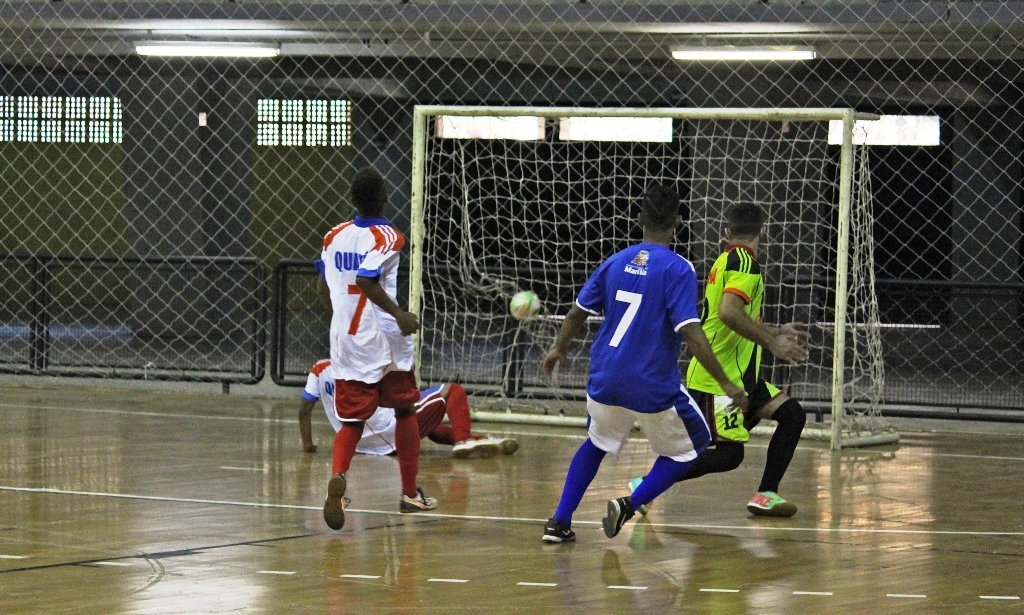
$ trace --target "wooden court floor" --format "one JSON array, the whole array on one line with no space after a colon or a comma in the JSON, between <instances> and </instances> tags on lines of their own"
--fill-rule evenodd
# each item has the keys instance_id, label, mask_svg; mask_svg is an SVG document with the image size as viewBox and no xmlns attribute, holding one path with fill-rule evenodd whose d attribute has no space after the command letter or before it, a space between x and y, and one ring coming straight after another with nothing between
<instances>
[{"instance_id":1,"label":"wooden court floor","mask_svg":"<svg viewBox=\"0 0 1024 615\"><path fill-rule=\"evenodd\" d=\"M1020 434L906 433L901 446L831 453L822 442L802 441L781 491L801 509L789 520L752 518L744 509L763 468L766 440L754 439L740 470L679 485L656 502L649 519L629 524L616 539L606 539L599 526L606 499L623 494L626 481L650 465L650 452L643 440L631 441L618 460L608 458L576 517L577 544L549 545L541 543L542 524L555 507L570 457L584 437L580 430L479 424L480 430L515 435L523 446L513 457L453 460L444 448L424 440L419 484L442 503L435 514L398 515L398 471L395 459L357 456L349 480L352 503L346 528L334 533L323 524L320 508L329 471L330 430L318 415L313 434L322 451L312 455L300 452L294 400L255 400L237 396L0 386L0 614L227 613L742 613L1024 613L1024 523L1021 503L1024 439Z\"/></svg>"}]
</instances>

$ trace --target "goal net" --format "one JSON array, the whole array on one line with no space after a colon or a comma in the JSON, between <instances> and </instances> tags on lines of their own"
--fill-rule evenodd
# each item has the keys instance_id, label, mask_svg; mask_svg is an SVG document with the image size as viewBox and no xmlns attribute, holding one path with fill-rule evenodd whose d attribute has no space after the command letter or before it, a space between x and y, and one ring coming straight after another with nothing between
<instances>
[{"instance_id":1,"label":"goal net","mask_svg":"<svg viewBox=\"0 0 1024 615\"><path fill-rule=\"evenodd\" d=\"M415 116L410 307L421 315L422 329L417 341L421 379L430 382L458 379L477 395L488 395L517 421L535 419L584 396L590 341L601 321L594 317L572 347L568 365L552 378L539 367L576 295L589 274L609 255L641 239L636 219L641 195L652 182L674 185L680 195L685 226L677 235L675 249L692 261L702 279L723 247L724 210L739 200L759 203L768 214L766 246L760 257L767 287L762 316L767 323L805 323L813 337L810 360L792 367L765 356L764 376L809 406L831 411L832 426L816 430L836 448L897 441L898 437L879 415L883 378L878 309L874 293L871 198L866 148L852 144L857 114L848 110L613 109L417 107ZM508 301L521 289L536 292L544 304L538 317L518 321L509 314ZM837 127L829 144L829 121Z\"/></svg>"}]
</instances>

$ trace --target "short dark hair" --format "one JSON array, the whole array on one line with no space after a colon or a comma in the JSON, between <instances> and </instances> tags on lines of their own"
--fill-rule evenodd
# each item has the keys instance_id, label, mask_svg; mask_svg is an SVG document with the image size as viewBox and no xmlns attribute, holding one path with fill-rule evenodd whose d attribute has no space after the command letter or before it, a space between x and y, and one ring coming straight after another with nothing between
<instances>
[{"instance_id":1,"label":"short dark hair","mask_svg":"<svg viewBox=\"0 0 1024 615\"><path fill-rule=\"evenodd\" d=\"M351 183L350 192L352 204L361 215L372 217L381 215L388 200L388 192L385 180L379 172L369 166L358 171L354 176Z\"/></svg>"},{"instance_id":2,"label":"short dark hair","mask_svg":"<svg viewBox=\"0 0 1024 615\"><path fill-rule=\"evenodd\" d=\"M644 225L654 230L668 230L673 227L679 214L679 207L680 203L678 194L672 185L655 183L649 186L642 199L641 213L645 216Z\"/></svg>"},{"instance_id":3,"label":"short dark hair","mask_svg":"<svg viewBox=\"0 0 1024 615\"><path fill-rule=\"evenodd\" d=\"M727 225L733 236L748 237L754 237L758 236L767 218L765 212L759 205L749 202L741 202L733 205L726 212Z\"/></svg>"}]
</instances>

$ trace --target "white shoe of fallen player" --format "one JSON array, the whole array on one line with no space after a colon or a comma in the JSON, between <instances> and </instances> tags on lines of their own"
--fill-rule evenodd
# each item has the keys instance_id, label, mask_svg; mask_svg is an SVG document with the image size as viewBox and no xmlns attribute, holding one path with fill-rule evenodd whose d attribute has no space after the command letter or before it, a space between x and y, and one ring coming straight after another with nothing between
<instances>
[{"instance_id":1,"label":"white shoe of fallen player","mask_svg":"<svg viewBox=\"0 0 1024 615\"><path fill-rule=\"evenodd\" d=\"M502 451L500 444L495 440L491 438L478 438L472 437L454 445L452 451L452 456L458 458L467 458L475 455L483 458L487 458L495 455Z\"/></svg>"}]
</instances>

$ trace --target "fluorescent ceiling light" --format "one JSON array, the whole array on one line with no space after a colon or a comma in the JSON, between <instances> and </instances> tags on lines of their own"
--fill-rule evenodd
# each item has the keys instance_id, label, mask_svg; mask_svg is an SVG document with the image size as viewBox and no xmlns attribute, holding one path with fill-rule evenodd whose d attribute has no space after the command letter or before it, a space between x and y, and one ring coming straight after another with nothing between
<instances>
[{"instance_id":1,"label":"fluorescent ceiling light","mask_svg":"<svg viewBox=\"0 0 1024 615\"><path fill-rule=\"evenodd\" d=\"M877 121L856 121L854 125L853 142L859 145L925 146L940 146L940 116L906 116L884 115ZM828 142L834 145L842 143L843 124L842 120L830 120Z\"/></svg>"},{"instance_id":2,"label":"fluorescent ceiling light","mask_svg":"<svg viewBox=\"0 0 1024 615\"><path fill-rule=\"evenodd\" d=\"M701 61L794 61L815 59L817 54L814 48L808 47L780 46L717 46L713 47L677 47L672 49L672 57L678 60Z\"/></svg>"},{"instance_id":3,"label":"fluorescent ceiling light","mask_svg":"<svg viewBox=\"0 0 1024 615\"><path fill-rule=\"evenodd\" d=\"M136 44L136 52L141 55L188 57L275 57L279 55L280 49L278 45L273 43L227 42L173 41L160 42L156 41L147 41Z\"/></svg>"},{"instance_id":4,"label":"fluorescent ceiling light","mask_svg":"<svg viewBox=\"0 0 1024 615\"><path fill-rule=\"evenodd\" d=\"M563 141L615 141L638 142L672 142L672 118L588 117L570 117L560 119L559 139Z\"/></svg>"},{"instance_id":5,"label":"fluorescent ceiling light","mask_svg":"<svg viewBox=\"0 0 1024 615\"><path fill-rule=\"evenodd\" d=\"M436 135L440 138L471 139L543 140L545 132L544 118L532 116L516 116L502 117L480 116L439 116L436 121Z\"/></svg>"}]
</instances>

